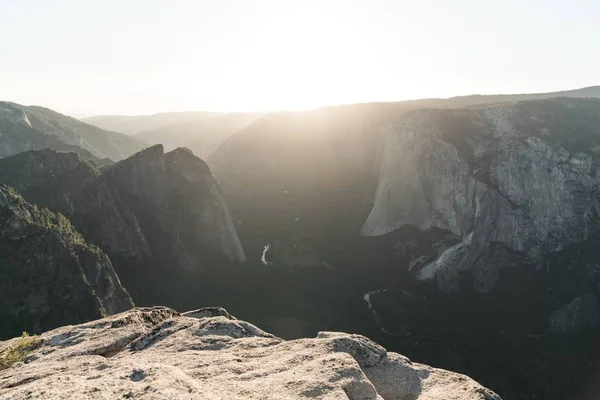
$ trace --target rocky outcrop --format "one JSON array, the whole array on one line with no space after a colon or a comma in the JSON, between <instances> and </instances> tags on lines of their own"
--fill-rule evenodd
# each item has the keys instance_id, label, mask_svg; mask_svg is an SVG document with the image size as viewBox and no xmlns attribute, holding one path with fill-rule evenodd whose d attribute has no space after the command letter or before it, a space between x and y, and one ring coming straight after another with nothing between
<instances>
[{"instance_id":1,"label":"rocky outcrop","mask_svg":"<svg viewBox=\"0 0 600 400\"><path fill-rule=\"evenodd\" d=\"M398 354L390 352L363 336L321 331L316 338L284 341L244 321L231 319L226 316L206 317L197 312L197 318L181 315L171 309L157 308L135 309L125 313L80 325L63 327L43 334L40 342L23 360L0 373L0 396L4 399L34 398L64 399L85 397L199 399L284 399L298 398L432 400L458 400L471 399L500 400L499 396L465 376L415 363ZM0 353L18 344L19 338L0 343Z\"/></svg>"},{"instance_id":2,"label":"rocky outcrop","mask_svg":"<svg viewBox=\"0 0 600 400\"><path fill-rule=\"evenodd\" d=\"M540 102L522 103L461 110L428 110L409 113L396 124L390 125L385 144L378 187L373 208L362 230L363 235L374 236L382 235L404 226L415 226L421 229L440 228L451 232L459 239L459 243L447 249L434 261L413 270L416 276L424 280L436 279L439 287L449 291L457 289L461 271L472 271L477 291L490 291L499 280L499 268L509 264L501 257L490 258L491 246L501 247L509 253L518 255L528 263L541 263L544 256L561 250L570 244L581 243L598 230L600 135L600 100L557 99Z\"/></svg>"},{"instance_id":3,"label":"rocky outcrop","mask_svg":"<svg viewBox=\"0 0 600 400\"><path fill-rule=\"evenodd\" d=\"M98 248L87 243L65 217L29 204L9 186L0 185L0 336L9 337L23 331L39 332L62 325L75 323L123 311L133 306L131 299L121 285L108 257Z\"/></svg>"}]
</instances>

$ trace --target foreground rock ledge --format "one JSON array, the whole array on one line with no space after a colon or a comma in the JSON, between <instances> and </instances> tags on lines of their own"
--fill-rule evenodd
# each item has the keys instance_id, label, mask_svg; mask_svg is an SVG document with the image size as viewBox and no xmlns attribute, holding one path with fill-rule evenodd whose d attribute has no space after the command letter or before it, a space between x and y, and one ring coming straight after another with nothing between
<instances>
[{"instance_id":1,"label":"foreground rock ledge","mask_svg":"<svg viewBox=\"0 0 600 400\"><path fill-rule=\"evenodd\" d=\"M158 399L291 399L298 398L416 400L454 400L481 399L500 400L499 396L466 376L412 362L404 356L389 352L363 336L321 331L316 338L285 341L267 333L248 323L231 317L223 308L209 308L181 314L167 307L138 308L106 318L74 326L67 326L44 333L39 344L21 361L0 372L0 399L120 399L125 398ZM18 338L0 343L0 352L18 343Z\"/></svg>"}]
</instances>

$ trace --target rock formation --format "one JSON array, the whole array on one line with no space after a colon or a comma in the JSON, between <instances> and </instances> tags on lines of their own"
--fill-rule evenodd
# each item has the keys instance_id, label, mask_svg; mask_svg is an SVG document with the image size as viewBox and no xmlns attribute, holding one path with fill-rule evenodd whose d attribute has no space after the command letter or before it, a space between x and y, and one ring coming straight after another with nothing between
<instances>
[{"instance_id":1,"label":"rock formation","mask_svg":"<svg viewBox=\"0 0 600 400\"><path fill-rule=\"evenodd\" d=\"M67 195L64 204L65 214L84 227L83 231L88 237L111 255L140 261L163 253L164 260L180 270L197 271L208 265L211 256L222 257L230 261L243 261L245 256L226 205L222 198L219 187L206 164L186 149L180 149L164 154L162 145L156 145L110 167L95 181L78 192Z\"/></svg>"},{"instance_id":2,"label":"rock formation","mask_svg":"<svg viewBox=\"0 0 600 400\"><path fill-rule=\"evenodd\" d=\"M162 145L156 145L116 164L104 168L101 173L91 164L72 153L60 153L50 150L30 151L0 160L0 182L17 187L28 200L66 215L88 241L97 245L110 256L120 277L136 301L142 300L153 305L157 300L154 296L158 291L165 292L164 301L168 301L169 290L165 278L177 287L187 280L183 276L245 260L245 255L219 185L213 177L207 165L188 150L181 148L165 154Z\"/></svg>"},{"instance_id":3,"label":"rock formation","mask_svg":"<svg viewBox=\"0 0 600 400\"><path fill-rule=\"evenodd\" d=\"M489 291L497 284L500 268L510 264L502 257L490 258L491 246L498 246L530 263L542 263L544 256L560 250L571 244L583 242L598 230L600 199L598 195L600 147L600 100L555 99L542 102L522 103L461 110L427 110L408 113L396 124L391 125L385 142L378 187L373 208L362 230L363 235L378 236L408 225L422 229L439 228L452 232L460 242L442 252L437 259L412 272L422 280L435 279L442 290L457 290L460 271L471 271L475 278L475 288L480 291Z\"/></svg>"},{"instance_id":4,"label":"rock formation","mask_svg":"<svg viewBox=\"0 0 600 400\"><path fill-rule=\"evenodd\" d=\"M7 400L24 398L65 399L89 397L124 398L215 399L286 399L299 398L417 400L501 400L498 396L466 376L415 363L398 354L390 352L363 336L321 331L316 338L284 341L248 323L225 316L207 317L198 309L192 318L166 308L156 307L134 309L118 315L74 326L68 326L44 333L23 356L23 360L0 372L0 397ZM18 345L20 338L0 343L0 355Z\"/></svg>"},{"instance_id":5,"label":"rock formation","mask_svg":"<svg viewBox=\"0 0 600 400\"><path fill-rule=\"evenodd\" d=\"M121 285L108 257L98 248L86 242L65 217L29 204L9 186L0 185L0 334L5 337L14 335L23 331L39 332L61 325L75 323L123 311L134 306L131 299Z\"/></svg>"}]
</instances>

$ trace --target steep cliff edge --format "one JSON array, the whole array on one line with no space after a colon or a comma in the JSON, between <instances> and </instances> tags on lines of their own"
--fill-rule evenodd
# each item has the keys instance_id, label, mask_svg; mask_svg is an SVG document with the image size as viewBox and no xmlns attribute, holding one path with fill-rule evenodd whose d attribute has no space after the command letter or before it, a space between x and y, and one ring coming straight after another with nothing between
<instances>
[{"instance_id":1,"label":"steep cliff edge","mask_svg":"<svg viewBox=\"0 0 600 400\"><path fill-rule=\"evenodd\" d=\"M65 217L27 203L21 196L8 186L0 185L0 336L9 337L24 331L39 332L62 325L75 323L123 311L133 306L131 299L120 283L107 256L95 246L87 244Z\"/></svg>"},{"instance_id":2,"label":"steep cliff edge","mask_svg":"<svg viewBox=\"0 0 600 400\"><path fill-rule=\"evenodd\" d=\"M231 262L244 260L245 256L227 208L222 198L219 187L206 164L186 149L180 149L164 154L162 145L156 145L110 167L95 181L82 190L68 195L65 202L66 214L81 226L86 235L111 255L141 261L150 257L159 258L173 268L189 271L200 271L208 266L213 258L223 258Z\"/></svg>"},{"instance_id":3,"label":"steep cliff edge","mask_svg":"<svg viewBox=\"0 0 600 400\"><path fill-rule=\"evenodd\" d=\"M414 400L501 400L498 396L466 376L411 362L408 358L386 350L363 336L321 331L316 338L285 341L265 332L246 322L235 319L223 310L210 309L181 314L167 308L155 307L138 309L81 325L64 327L42 334L38 343L30 348L23 361L0 372L0 397L7 399L29 398L64 399L78 397L201 399L277 399L304 398ZM18 345L20 338L0 343L0 355Z\"/></svg>"},{"instance_id":4,"label":"steep cliff edge","mask_svg":"<svg viewBox=\"0 0 600 400\"><path fill-rule=\"evenodd\" d=\"M415 226L421 229L439 228L449 231L456 236L458 243L441 251L436 259L414 268L412 272L421 280L435 279L442 290L457 290L461 271L470 271L474 277L475 289L486 292L498 283L500 267L510 265L509 258L513 255L531 264L542 264L545 256L559 251L570 245L583 242L598 231L600 198L598 194L600 149L600 101L567 98L460 110L428 110L409 113L398 123L390 126L385 142L378 187L373 208L362 230L362 235L379 236L405 226Z\"/></svg>"}]
</instances>

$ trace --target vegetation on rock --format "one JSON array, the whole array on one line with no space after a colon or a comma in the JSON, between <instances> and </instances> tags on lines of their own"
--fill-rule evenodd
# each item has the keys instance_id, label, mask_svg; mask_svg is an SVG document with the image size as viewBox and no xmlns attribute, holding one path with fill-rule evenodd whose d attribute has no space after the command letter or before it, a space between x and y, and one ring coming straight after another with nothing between
<instances>
[{"instance_id":1,"label":"vegetation on rock","mask_svg":"<svg viewBox=\"0 0 600 400\"><path fill-rule=\"evenodd\" d=\"M11 343L3 348L0 348L0 371L10 368L13 365L24 360L26 356L38 347L41 343L40 337L36 335L30 336L27 332L23 332L22 336L17 339L15 343Z\"/></svg>"}]
</instances>

